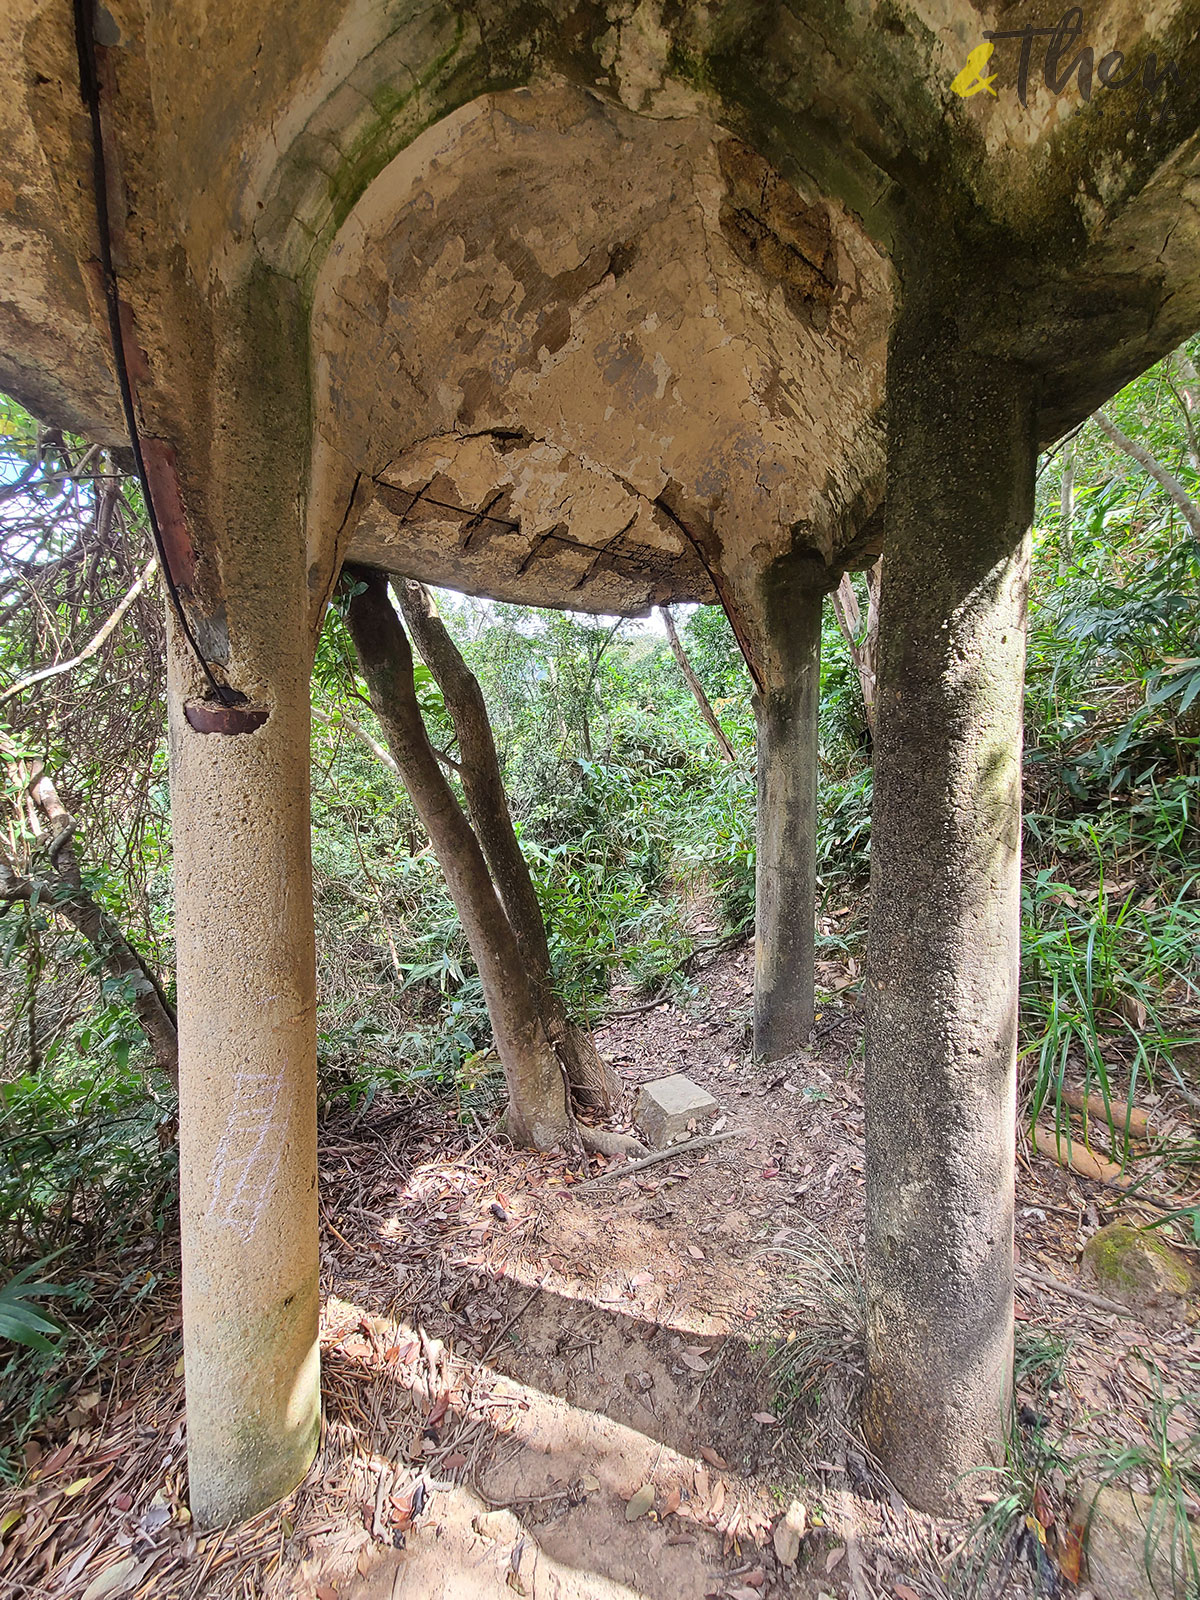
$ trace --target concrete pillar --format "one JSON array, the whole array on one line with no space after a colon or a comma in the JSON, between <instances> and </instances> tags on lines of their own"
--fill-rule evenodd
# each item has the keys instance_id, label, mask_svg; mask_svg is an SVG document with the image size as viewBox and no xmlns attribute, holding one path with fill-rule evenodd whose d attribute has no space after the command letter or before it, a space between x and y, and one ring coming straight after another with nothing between
<instances>
[{"instance_id":1,"label":"concrete pillar","mask_svg":"<svg viewBox=\"0 0 1200 1600\"><path fill-rule=\"evenodd\" d=\"M207 1528L251 1516L287 1492L304 1476L315 1452L319 1432L318 1255L315 1089L315 981L308 811L309 743L307 662L298 660L306 638L298 606L294 651L278 636L251 641L261 671L239 677L253 683L253 704L270 710L261 727L239 733L201 732L187 720L196 681L176 635L171 652L170 731L179 1023L181 1233L190 1500L195 1524Z\"/></svg>"},{"instance_id":2,"label":"concrete pillar","mask_svg":"<svg viewBox=\"0 0 1200 1600\"><path fill-rule=\"evenodd\" d=\"M817 795L817 727L823 587L818 581L812 559L782 561L768 576L764 617L763 686L755 695L758 780L755 929L754 1042L755 1053L771 1062L794 1052L806 1043L814 1021L814 970Z\"/></svg>"},{"instance_id":3,"label":"concrete pillar","mask_svg":"<svg viewBox=\"0 0 1200 1600\"><path fill-rule=\"evenodd\" d=\"M172 617L168 686L179 1023L181 1234L190 1503L196 1526L211 1527L252 1516L290 1490L307 1473L319 1438L318 1250L316 1135L316 1010L309 792L309 689L312 648L301 489L308 425L300 313L270 280L217 325L210 390L213 425L180 444L179 455L196 578L190 603L193 625L219 675L243 700L229 708L217 705Z\"/></svg>"},{"instance_id":4,"label":"concrete pillar","mask_svg":"<svg viewBox=\"0 0 1200 1600\"><path fill-rule=\"evenodd\" d=\"M939 1512L976 1493L964 1472L1002 1457L1012 1373L1015 1056L1018 997L1020 874L1020 768L1026 588L1035 463L1032 380L1017 367L991 358L970 358L953 347L950 318L910 314L894 336L888 371L887 535L881 606L881 669L875 763L868 982L867 1125L868 1438L899 1490L919 1507Z\"/></svg>"}]
</instances>

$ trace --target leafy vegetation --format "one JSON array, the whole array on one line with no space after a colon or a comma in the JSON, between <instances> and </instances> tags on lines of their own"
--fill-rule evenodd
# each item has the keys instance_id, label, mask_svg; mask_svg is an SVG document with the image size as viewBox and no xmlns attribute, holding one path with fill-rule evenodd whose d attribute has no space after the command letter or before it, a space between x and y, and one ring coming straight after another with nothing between
<instances>
[{"instance_id":1,"label":"leafy vegetation","mask_svg":"<svg viewBox=\"0 0 1200 1600\"><path fill-rule=\"evenodd\" d=\"M1197 838L1200 825L1200 546L1173 495L1095 421L1042 463L1035 530L1028 675L1021 1045L1026 1106L1066 1120L1063 1085L1080 1083L1119 1109L1168 1083L1197 1100ZM586 1021L670 986L687 996L689 951L751 930L754 886L754 728L748 677L721 611L702 608L677 621L688 656L736 751L733 764L721 759L658 627L445 597L442 609L486 696L517 829L546 914L555 981L573 1017ZM15 874L43 869L54 842L25 799L35 768L52 774L73 818L85 892L118 925L170 1004L172 985L162 626L138 491L110 459L80 441L39 430L15 404L0 402L0 716L4 750L0 849ZM403 787L384 759L340 613L332 609L320 642L313 681L313 841L319 958L321 1094L361 1107L383 1088L422 1087L452 1097L463 1117L481 1116L501 1092L480 987L441 876ZM0 901L0 1260L9 1263L8 1320L47 1340L34 1263L66 1245L111 1248L136 1227L158 1235L171 1225L174 1091L151 1066L128 987L41 891ZM820 954L824 987L853 1003L863 978L870 835L871 737L852 651L829 610L821 671ZM1189 363L1163 362L1107 408L1113 426L1151 452L1194 506L1200 494ZM417 669L422 711L453 776L453 729L433 678ZM51 1356L34 1337L0 1374L0 1402L29 1382L28 1361ZM87 1273L76 1274L75 1300L87 1300Z\"/></svg>"}]
</instances>

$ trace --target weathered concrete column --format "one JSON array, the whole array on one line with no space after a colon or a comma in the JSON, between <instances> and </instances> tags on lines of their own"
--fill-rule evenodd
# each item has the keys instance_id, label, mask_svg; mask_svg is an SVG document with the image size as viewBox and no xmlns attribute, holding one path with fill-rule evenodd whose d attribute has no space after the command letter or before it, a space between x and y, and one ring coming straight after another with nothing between
<instances>
[{"instance_id":1,"label":"weathered concrete column","mask_svg":"<svg viewBox=\"0 0 1200 1600\"><path fill-rule=\"evenodd\" d=\"M796 556L776 564L764 579L764 626L766 646L762 653L763 684L755 696L758 786L755 925L754 1052L770 1062L798 1050L807 1040L814 1021L814 974L817 792L817 718L819 699L821 621L824 590L813 559Z\"/></svg>"},{"instance_id":2,"label":"weathered concrete column","mask_svg":"<svg viewBox=\"0 0 1200 1600\"><path fill-rule=\"evenodd\" d=\"M299 485L306 466L308 412L302 383L304 342L292 303L269 283L216 325L212 429L194 434L178 457L192 474L183 484L195 561L183 560L193 626L218 674L243 700L229 709L218 705L172 617L168 686L178 988L183 1295L190 1503L196 1525L212 1527L252 1515L290 1490L309 1469L319 1437L318 1248L316 1140L316 1012L309 792L310 591Z\"/></svg>"},{"instance_id":3,"label":"weathered concrete column","mask_svg":"<svg viewBox=\"0 0 1200 1600\"><path fill-rule=\"evenodd\" d=\"M190 1503L197 1526L214 1526L253 1515L302 1479L314 1455L319 1429L318 1287L315 1090L315 980L309 842L309 701L302 591L295 593L295 646L268 625L257 639L242 633L238 679L269 714L260 727L239 733L200 732L187 721L187 706L197 706L195 675L176 635L171 653L170 738L179 1026L181 1226Z\"/></svg>"},{"instance_id":4,"label":"weathered concrete column","mask_svg":"<svg viewBox=\"0 0 1200 1600\"><path fill-rule=\"evenodd\" d=\"M1020 764L1028 540L1034 481L1033 381L1013 365L961 353L941 331L951 319L909 316L894 337L888 372L887 542L883 573L879 723L876 743L868 977L867 1124L868 1439L897 1486L915 1505L937 1511L978 1490L962 1473L1001 1458L1012 1371L1015 1054L1019 966Z\"/></svg>"}]
</instances>

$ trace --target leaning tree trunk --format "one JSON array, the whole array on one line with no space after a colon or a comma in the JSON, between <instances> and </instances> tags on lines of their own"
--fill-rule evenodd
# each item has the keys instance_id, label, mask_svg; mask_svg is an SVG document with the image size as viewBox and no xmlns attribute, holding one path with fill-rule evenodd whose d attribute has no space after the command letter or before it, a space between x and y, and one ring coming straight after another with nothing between
<instances>
[{"instance_id":1,"label":"leaning tree trunk","mask_svg":"<svg viewBox=\"0 0 1200 1600\"><path fill-rule=\"evenodd\" d=\"M772 573L764 613L769 648L763 683L754 697L758 758L758 786L755 918L754 1050L767 1061L779 1060L799 1050L809 1039L815 1016L815 934L818 712L823 591L811 560L791 558Z\"/></svg>"},{"instance_id":2,"label":"leaning tree trunk","mask_svg":"<svg viewBox=\"0 0 1200 1600\"><path fill-rule=\"evenodd\" d=\"M731 763L736 759L733 747L718 719L699 678L692 666L680 639L669 608L665 605L658 608L665 627L672 653L720 752L723 759Z\"/></svg>"},{"instance_id":3,"label":"leaning tree trunk","mask_svg":"<svg viewBox=\"0 0 1200 1600\"><path fill-rule=\"evenodd\" d=\"M600 1057L590 1037L571 1023L554 988L544 920L528 866L516 836L482 691L439 615L426 588L410 580L399 587L400 606L420 653L441 688L457 734L460 756L459 774L475 832L532 981L547 1030L562 1059L574 1097L580 1103L611 1111L621 1094L619 1077Z\"/></svg>"},{"instance_id":4,"label":"leaning tree trunk","mask_svg":"<svg viewBox=\"0 0 1200 1600\"><path fill-rule=\"evenodd\" d=\"M563 1068L543 1020L537 991L512 926L495 889L481 845L442 772L425 728L415 690L412 654L407 635L388 598L386 577L373 569L346 568L346 575L363 588L351 598L346 620L366 677L370 698L409 795L433 845L477 966L509 1092L508 1130L516 1142L543 1149L576 1143Z\"/></svg>"}]
</instances>

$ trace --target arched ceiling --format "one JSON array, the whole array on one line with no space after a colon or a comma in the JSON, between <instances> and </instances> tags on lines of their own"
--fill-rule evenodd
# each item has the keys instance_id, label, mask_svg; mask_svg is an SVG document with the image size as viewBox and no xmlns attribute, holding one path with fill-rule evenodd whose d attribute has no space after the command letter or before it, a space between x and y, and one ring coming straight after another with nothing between
<instances>
[{"instance_id":1,"label":"arched ceiling","mask_svg":"<svg viewBox=\"0 0 1200 1600\"><path fill-rule=\"evenodd\" d=\"M169 480L172 516L196 558L198 606L219 618L224 577L239 561L238 515L218 509L221 452L261 436L276 500L305 505L313 617L346 550L448 583L548 603L637 611L658 598L749 595L776 557L800 547L835 567L878 539L883 371L889 323L915 293L936 300L963 350L1027 364L1041 380L1040 436L1050 440L1200 324L1200 13L1195 0L1097 0L1065 38L1061 0L709 0L680 7L657 0L477 0L470 8L424 0L274 0L105 0L96 7L113 237L142 430ZM116 442L122 435L99 286L89 124L80 104L71 8L60 0L11 0L0 20L0 382L49 420ZM1019 90L1020 40L997 49L998 93L955 94L953 84L984 33L1036 31ZM1071 62L1091 51L1089 93Z\"/></svg>"},{"instance_id":2,"label":"arched ceiling","mask_svg":"<svg viewBox=\"0 0 1200 1600\"><path fill-rule=\"evenodd\" d=\"M667 599L715 599L710 572L757 568L800 542L832 561L882 495L883 443L878 417L892 304L889 262L842 206L799 193L738 139L702 118L645 119L565 84L480 98L421 136L379 175L342 226L317 280L312 313L316 431L312 514L333 518L350 474L362 474L351 555L407 574L501 597L599 610L637 610Z\"/></svg>"}]
</instances>

